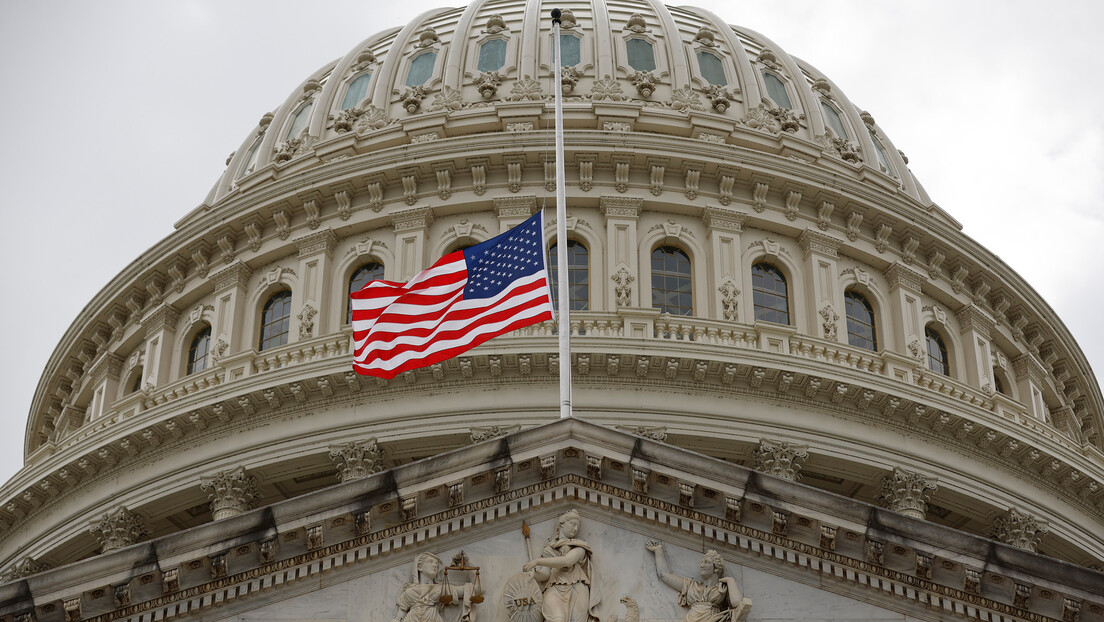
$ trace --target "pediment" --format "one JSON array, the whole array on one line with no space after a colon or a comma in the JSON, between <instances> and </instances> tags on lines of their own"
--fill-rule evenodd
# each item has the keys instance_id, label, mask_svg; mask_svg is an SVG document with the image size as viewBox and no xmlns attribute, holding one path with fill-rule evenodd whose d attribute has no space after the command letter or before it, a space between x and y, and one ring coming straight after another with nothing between
<instances>
[{"instance_id":1,"label":"pediment","mask_svg":"<svg viewBox=\"0 0 1104 622\"><path fill-rule=\"evenodd\" d=\"M575 418L491 440L0 586L0 622L152 621L166 618L460 622L462 608L445 606L441 617L408 618L396 606L421 553L433 553L447 566L463 550L468 566L478 567L480 602L469 607L478 622L538 622L515 613L505 604L511 578L520 573L529 556L522 523L532 526L529 545L537 555L556 531L557 518L572 509L581 517L577 539L586 541L600 621L686 620L678 591L660 581L648 541L662 542L672 573L697 578L704 551L715 550L750 604L750 619L944 619L952 614L989 620L1101 620L1100 574ZM475 570L449 570L454 600L462 600L463 583L475 583Z\"/></svg>"}]
</instances>

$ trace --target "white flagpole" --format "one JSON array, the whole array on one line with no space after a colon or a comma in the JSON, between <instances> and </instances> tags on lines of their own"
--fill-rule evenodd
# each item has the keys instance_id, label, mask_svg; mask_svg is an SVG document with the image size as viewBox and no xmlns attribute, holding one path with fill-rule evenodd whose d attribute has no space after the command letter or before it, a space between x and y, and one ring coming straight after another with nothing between
<instances>
[{"instance_id":1,"label":"white flagpole","mask_svg":"<svg viewBox=\"0 0 1104 622\"><path fill-rule=\"evenodd\" d=\"M567 227L565 180L561 61L560 39L561 11L554 8L551 12L553 28L553 47L555 120L556 198L557 221L556 234L557 253L559 336L560 418L570 418L572 414L570 338L568 253L566 233Z\"/></svg>"}]
</instances>

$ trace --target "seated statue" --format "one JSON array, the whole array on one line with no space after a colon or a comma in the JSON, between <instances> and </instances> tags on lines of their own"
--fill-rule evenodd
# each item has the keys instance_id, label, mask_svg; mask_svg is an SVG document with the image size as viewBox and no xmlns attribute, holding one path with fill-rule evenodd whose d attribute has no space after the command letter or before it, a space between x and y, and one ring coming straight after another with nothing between
<instances>
[{"instance_id":1,"label":"seated statue","mask_svg":"<svg viewBox=\"0 0 1104 622\"><path fill-rule=\"evenodd\" d=\"M683 622L742 622L750 612L751 604L750 599L744 598L735 580L731 577L723 576L725 571L724 560L715 550L710 550L702 557L699 570L700 580L675 574L669 571L663 551L663 545L656 541L648 541L645 548L654 553L658 578L664 583L679 592L678 605L690 608Z\"/></svg>"}]
</instances>

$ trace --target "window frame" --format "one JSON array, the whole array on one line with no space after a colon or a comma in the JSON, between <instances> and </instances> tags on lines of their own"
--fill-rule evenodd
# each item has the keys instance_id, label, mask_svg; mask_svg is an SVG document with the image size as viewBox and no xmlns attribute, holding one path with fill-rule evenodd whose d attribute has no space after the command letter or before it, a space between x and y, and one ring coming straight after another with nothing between
<instances>
[{"instance_id":1,"label":"window frame","mask_svg":"<svg viewBox=\"0 0 1104 622\"><path fill-rule=\"evenodd\" d=\"M371 97L372 78L375 74L371 67L361 72L345 83L340 102L339 111L349 110L358 107L361 102ZM357 101L353 102L351 106L346 107L345 105L354 84L366 78L364 92Z\"/></svg>"},{"instance_id":2,"label":"window frame","mask_svg":"<svg viewBox=\"0 0 1104 622\"><path fill-rule=\"evenodd\" d=\"M194 331L192 338L190 339L186 355L185 366L185 375L188 376L211 368L211 364L212 326L204 321L199 329ZM196 358L197 345L204 336L206 337L206 342L203 354L201 358ZM203 366L197 369L196 365L201 359L203 362Z\"/></svg>"},{"instance_id":3,"label":"window frame","mask_svg":"<svg viewBox=\"0 0 1104 622\"><path fill-rule=\"evenodd\" d=\"M310 130L311 119L313 115L314 99L310 99L296 108L294 113L288 117L286 129L283 134L283 141L286 142L300 137ZM301 114L305 114L305 120L298 132L293 132L295 125Z\"/></svg>"},{"instance_id":4,"label":"window frame","mask_svg":"<svg viewBox=\"0 0 1104 622\"><path fill-rule=\"evenodd\" d=\"M791 312L791 299L792 293L789 284L789 279L784 271L777 265L767 260L763 259L754 262L750 268L752 299L752 316L754 321L792 327L794 318ZM766 266L776 273L781 282L786 287L784 295L780 295L777 289L767 289L756 286L756 269L762 266ZM757 293L784 299L786 304L784 312L773 306L760 305L756 300ZM760 309L764 310L763 314L785 312L786 322L778 322L761 317Z\"/></svg>"},{"instance_id":5,"label":"window frame","mask_svg":"<svg viewBox=\"0 0 1104 622\"><path fill-rule=\"evenodd\" d=\"M789 81L784 79L774 71L767 69L760 69L760 75L763 82L763 92L777 107L794 111L793 100L790 96L788 84ZM779 82L787 99L787 105L783 105L782 102L775 101L773 96L770 95L768 86L769 82L767 78L768 75L772 77Z\"/></svg>"},{"instance_id":6,"label":"window frame","mask_svg":"<svg viewBox=\"0 0 1104 622\"><path fill-rule=\"evenodd\" d=\"M277 291L270 295L262 306L258 318L257 345L258 353L285 345L290 342L291 331L290 326L292 298L292 290L284 288ZM266 320L266 315L278 298L286 298L286 305L287 315L281 317L274 321ZM280 322L286 321L287 325L284 331L280 333L270 334L266 337L266 328ZM282 340L278 343L271 343L274 337L283 336Z\"/></svg>"},{"instance_id":7,"label":"window frame","mask_svg":"<svg viewBox=\"0 0 1104 622\"><path fill-rule=\"evenodd\" d=\"M862 293L853 289L847 289L844 293L844 304L848 345L876 353L879 351L878 344L877 317L874 306L870 301L869 297ZM853 316L852 310L855 305L860 306L869 317L869 321ZM869 336L852 331L852 322L869 329Z\"/></svg>"},{"instance_id":8,"label":"window frame","mask_svg":"<svg viewBox=\"0 0 1104 622\"><path fill-rule=\"evenodd\" d=\"M590 262L590 249L585 243L577 239L569 238L567 242L568 252L568 273L569 307L570 311L590 311L591 285L589 266ZM553 255L559 245L552 243L548 249L548 262L547 267L553 308L558 310L558 267ZM578 299L574 295L576 285L573 278L577 273L583 273L585 280L583 284L586 296L581 307L575 306ZM585 262L579 270L579 264L573 264L572 259L578 255L572 252L572 247L584 249Z\"/></svg>"},{"instance_id":9,"label":"window frame","mask_svg":"<svg viewBox=\"0 0 1104 622\"><path fill-rule=\"evenodd\" d=\"M652 301L651 308L659 309L661 313L667 313L674 316L690 317L694 315L694 293L693 258L687 250L674 244L659 244L649 253L649 257L651 297ZM689 306L683 313L681 306L668 306L665 302L657 306L656 301L657 288L656 283L657 274L661 277L665 278L669 277L686 280L689 287L688 295L689 299ZM654 263L657 259L655 253L667 250L675 251L685 258L687 268L685 274L656 269ZM657 290L662 292L682 294L681 287L672 290L665 287ZM676 308L680 311L671 311Z\"/></svg>"},{"instance_id":10,"label":"window frame","mask_svg":"<svg viewBox=\"0 0 1104 622\"><path fill-rule=\"evenodd\" d=\"M370 259L360 263L349 273L349 277L346 280L346 294L345 303L346 309L345 320L345 324L351 324L351 315L352 311L351 304L351 295L354 291L358 291L364 286L362 285L355 290L353 288L354 279L360 271L371 266L378 266L380 276L376 279L372 279L365 281L365 285L372 280L385 279L385 266L382 262L375 259Z\"/></svg>"},{"instance_id":11,"label":"window frame","mask_svg":"<svg viewBox=\"0 0 1104 622\"><path fill-rule=\"evenodd\" d=\"M924 350L926 358L925 362L925 366L928 370L939 373L951 378L951 372L950 351L946 344L946 340L942 336L940 332L930 324L925 326L925 343ZM937 353L941 355L941 359L932 356L932 350L933 342L938 349ZM941 368L934 367L933 365L941 363Z\"/></svg>"}]
</instances>

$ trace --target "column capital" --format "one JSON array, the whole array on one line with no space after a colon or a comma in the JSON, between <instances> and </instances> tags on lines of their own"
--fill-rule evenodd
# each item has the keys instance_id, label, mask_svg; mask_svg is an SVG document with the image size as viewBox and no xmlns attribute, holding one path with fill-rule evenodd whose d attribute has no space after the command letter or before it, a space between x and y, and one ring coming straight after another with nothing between
<instances>
[{"instance_id":1,"label":"column capital","mask_svg":"<svg viewBox=\"0 0 1104 622\"><path fill-rule=\"evenodd\" d=\"M363 441L357 441L331 446L329 452L329 456L336 464L339 474L339 479L343 482L358 479L362 479L383 470L383 453L377 443L377 439L373 438Z\"/></svg>"},{"instance_id":2,"label":"column capital","mask_svg":"<svg viewBox=\"0 0 1104 622\"><path fill-rule=\"evenodd\" d=\"M742 233L744 223L747 217L745 213L729 209L716 207L707 207L703 209L702 218L703 223L711 230L715 230L724 231L732 233Z\"/></svg>"},{"instance_id":3,"label":"column capital","mask_svg":"<svg viewBox=\"0 0 1104 622\"><path fill-rule=\"evenodd\" d=\"M815 253L832 258L838 258L838 250L842 241L830 235L811 229L807 229L799 236L798 241L802 248L807 258L811 253Z\"/></svg>"},{"instance_id":4,"label":"column capital","mask_svg":"<svg viewBox=\"0 0 1104 622\"><path fill-rule=\"evenodd\" d=\"M927 277L922 273L901 263L894 263L891 267L884 272L885 276L891 289L902 287L917 293L921 293L921 288Z\"/></svg>"},{"instance_id":5,"label":"column capital","mask_svg":"<svg viewBox=\"0 0 1104 622\"><path fill-rule=\"evenodd\" d=\"M1049 531L1047 523L1015 508L1010 508L1007 513L997 518L994 523L993 537L999 541L1015 547L1035 552L1040 541Z\"/></svg>"},{"instance_id":6,"label":"column capital","mask_svg":"<svg viewBox=\"0 0 1104 622\"><path fill-rule=\"evenodd\" d=\"M904 470L899 468L894 468L892 472L882 480L882 488L879 498L888 509L916 518L924 519L927 507L926 500L930 493L938 488L937 481L921 474Z\"/></svg>"},{"instance_id":7,"label":"column capital","mask_svg":"<svg viewBox=\"0 0 1104 622\"><path fill-rule=\"evenodd\" d=\"M240 466L232 469L220 471L209 477L203 478L200 485L202 490L206 491L211 499L211 508L214 521L238 515L250 509L252 501L257 498L256 479L246 473L244 468Z\"/></svg>"},{"instance_id":8,"label":"column capital","mask_svg":"<svg viewBox=\"0 0 1104 622\"><path fill-rule=\"evenodd\" d=\"M128 546L137 542L147 534L142 516L130 511L126 506L120 506L114 510L110 511L99 520L90 526L90 533L98 539L102 547L102 552L105 553Z\"/></svg>"},{"instance_id":9,"label":"column capital","mask_svg":"<svg viewBox=\"0 0 1104 622\"><path fill-rule=\"evenodd\" d=\"M612 218L633 219L638 218L643 205L643 199L636 197L610 196L601 196L599 202L600 210L607 220Z\"/></svg>"},{"instance_id":10,"label":"column capital","mask_svg":"<svg viewBox=\"0 0 1104 622\"><path fill-rule=\"evenodd\" d=\"M760 444L754 455L755 461L755 470L783 479L794 481L799 478L799 472L804 462L808 458L807 445L767 439L760 439Z\"/></svg>"}]
</instances>

